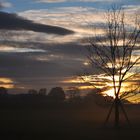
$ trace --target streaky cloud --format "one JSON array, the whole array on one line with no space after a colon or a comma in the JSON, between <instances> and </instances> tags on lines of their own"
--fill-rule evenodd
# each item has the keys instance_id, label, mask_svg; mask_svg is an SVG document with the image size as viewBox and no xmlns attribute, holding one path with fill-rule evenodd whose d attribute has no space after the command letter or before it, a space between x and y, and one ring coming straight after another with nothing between
<instances>
[{"instance_id":1,"label":"streaky cloud","mask_svg":"<svg viewBox=\"0 0 140 140\"><path fill-rule=\"evenodd\" d=\"M55 3L68 2L99 2L97 1L106 2L112 2L116 0L35 0L35 2L40 3Z\"/></svg>"},{"instance_id":2,"label":"streaky cloud","mask_svg":"<svg viewBox=\"0 0 140 140\"><path fill-rule=\"evenodd\" d=\"M66 35L74 33L73 31L66 29L62 27L49 25L42 24L33 22L34 21L28 20L19 16L18 15L4 12L1 11L0 14L0 29L15 30L28 30L36 32L40 32L49 34Z\"/></svg>"},{"instance_id":3,"label":"streaky cloud","mask_svg":"<svg viewBox=\"0 0 140 140\"><path fill-rule=\"evenodd\" d=\"M12 7L12 3L4 1L0 1L0 9Z\"/></svg>"}]
</instances>

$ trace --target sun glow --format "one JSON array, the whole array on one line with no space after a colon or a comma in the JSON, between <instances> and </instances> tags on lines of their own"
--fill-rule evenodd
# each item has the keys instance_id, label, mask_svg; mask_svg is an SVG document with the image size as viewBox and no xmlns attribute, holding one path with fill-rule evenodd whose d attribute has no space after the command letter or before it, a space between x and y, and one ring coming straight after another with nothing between
<instances>
[{"instance_id":1,"label":"sun glow","mask_svg":"<svg viewBox=\"0 0 140 140\"><path fill-rule=\"evenodd\" d=\"M111 77L107 76L104 74L100 74L98 75L92 75L77 77L73 77L61 82L68 84L74 84L81 90L89 90L96 89L94 88L100 89L100 91L103 95L104 96L110 96L114 98L115 98L115 95L113 83ZM119 97L125 97L127 92L128 93L133 94L134 88L135 90L139 83L136 81L139 81L139 77L140 75L135 75L137 76L133 77L135 79L131 79L131 78L129 80L125 81L121 84L121 87L119 93ZM115 75L115 88L117 94L119 87L119 76ZM125 77L125 78L132 77L130 76L134 74L133 73L128 73ZM127 100L131 102L132 97L131 99L127 98Z\"/></svg>"},{"instance_id":2,"label":"sun glow","mask_svg":"<svg viewBox=\"0 0 140 140\"><path fill-rule=\"evenodd\" d=\"M105 95L112 96L114 99L115 97L115 93L117 93L119 89L119 82L118 78L120 77L116 76L115 77L115 89L113 83L114 82L106 82L106 84L109 88L110 89L103 92ZM125 93L126 92L130 91L130 86L132 89L132 85L131 84L133 83L127 82L123 82L121 85L119 93L119 96Z\"/></svg>"},{"instance_id":3,"label":"sun glow","mask_svg":"<svg viewBox=\"0 0 140 140\"><path fill-rule=\"evenodd\" d=\"M111 89L104 92L103 91L104 96L110 96L114 98L115 98L114 89L115 88L111 88Z\"/></svg>"},{"instance_id":4,"label":"sun glow","mask_svg":"<svg viewBox=\"0 0 140 140\"><path fill-rule=\"evenodd\" d=\"M92 86L80 86L78 87L80 90L93 89L95 88Z\"/></svg>"},{"instance_id":5,"label":"sun glow","mask_svg":"<svg viewBox=\"0 0 140 140\"><path fill-rule=\"evenodd\" d=\"M7 89L14 88L13 80L9 78L0 78L0 87L9 88Z\"/></svg>"}]
</instances>

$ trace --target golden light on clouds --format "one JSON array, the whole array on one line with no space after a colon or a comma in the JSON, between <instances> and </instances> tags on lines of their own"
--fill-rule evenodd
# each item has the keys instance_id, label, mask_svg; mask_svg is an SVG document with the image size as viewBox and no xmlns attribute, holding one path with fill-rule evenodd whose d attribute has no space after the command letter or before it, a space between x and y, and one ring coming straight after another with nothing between
<instances>
[{"instance_id":1,"label":"golden light on clouds","mask_svg":"<svg viewBox=\"0 0 140 140\"><path fill-rule=\"evenodd\" d=\"M94 89L96 87L90 86L79 86L78 88L81 90Z\"/></svg>"},{"instance_id":2,"label":"golden light on clouds","mask_svg":"<svg viewBox=\"0 0 140 140\"><path fill-rule=\"evenodd\" d=\"M115 98L114 91L114 89L112 87L111 89L104 92L103 93L104 96L110 96L114 98Z\"/></svg>"},{"instance_id":3,"label":"golden light on clouds","mask_svg":"<svg viewBox=\"0 0 140 140\"><path fill-rule=\"evenodd\" d=\"M106 85L110 88L102 93L105 95L112 96L114 99L115 97L115 89L113 87L113 82L109 82L111 83L106 83ZM131 89L127 87L130 87L130 83L129 82L125 82L123 83L122 84L120 91L120 95L122 95L124 93L129 91ZM119 83L117 80L116 85L116 91L118 91Z\"/></svg>"},{"instance_id":4,"label":"golden light on clouds","mask_svg":"<svg viewBox=\"0 0 140 140\"><path fill-rule=\"evenodd\" d=\"M40 49L36 49L21 47L16 47L12 46L8 45L10 46L6 45L0 45L0 52L8 53L12 53L19 52L17 53L31 52L47 52L44 50Z\"/></svg>"},{"instance_id":5,"label":"golden light on clouds","mask_svg":"<svg viewBox=\"0 0 140 140\"><path fill-rule=\"evenodd\" d=\"M62 83L76 83L74 84L79 83L85 83L85 81L83 81L83 80L76 77L74 78L73 78L62 81Z\"/></svg>"},{"instance_id":6,"label":"golden light on clouds","mask_svg":"<svg viewBox=\"0 0 140 140\"><path fill-rule=\"evenodd\" d=\"M89 62L85 61L84 63L83 61L83 65L88 66L90 65Z\"/></svg>"},{"instance_id":7,"label":"golden light on clouds","mask_svg":"<svg viewBox=\"0 0 140 140\"><path fill-rule=\"evenodd\" d=\"M13 80L9 78L0 78L0 87L4 87L9 89L14 88Z\"/></svg>"},{"instance_id":8,"label":"golden light on clouds","mask_svg":"<svg viewBox=\"0 0 140 140\"><path fill-rule=\"evenodd\" d=\"M115 94L113 86L113 83L110 77L103 74L98 74L100 75L96 75L82 76L80 79L77 75L77 77L73 77L62 82L65 83L70 84L74 84L81 90L88 90L92 89L91 90L96 88L101 89L101 94L102 92L103 96L113 96L111 97L115 98ZM138 84L139 76L137 76L133 79L127 80L127 81L122 83L120 91L120 94L119 95L121 96L126 93L131 92L132 92L133 95L134 88L135 90L138 86ZM115 78L116 84L115 82L116 86L116 90L118 90L119 84L119 76L116 75ZM131 76L134 73L129 73L126 77L126 78ZM129 100L133 98L131 98L127 100L131 101Z\"/></svg>"},{"instance_id":9,"label":"golden light on clouds","mask_svg":"<svg viewBox=\"0 0 140 140\"><path fill-rule=\"evenodd\" d=\"M23 17L38 23L51 25L63 27L74 31L76 33L72 35L65 36L47 35L47 36L44 34L36 33L29 36L24 35L26 36L23 37L29 39L29 37L33 37L35 40L38 35L42 42L44 40L52 43L56 42L57 43L65 43L73 41L73 42L78 40L79 39L87 37L93 36L94 33L96 33L96 35L103 35L104 33L104 28L106 20L107 20L106 17L105 11L100 9L100 10L94 7L87 7L79 6L75 7L58 7L46 9L30 10L23 11L18 13L19 16ZM132 16L138 9L139 11L139 6L135 6L133 7L124 7L124 10L127 15L125 18L125 22L131 27L135 26L132 23L134 16ZM120 42L119 41L120 45L122 44L121 40Z\"/></svg>"}]
</instances>

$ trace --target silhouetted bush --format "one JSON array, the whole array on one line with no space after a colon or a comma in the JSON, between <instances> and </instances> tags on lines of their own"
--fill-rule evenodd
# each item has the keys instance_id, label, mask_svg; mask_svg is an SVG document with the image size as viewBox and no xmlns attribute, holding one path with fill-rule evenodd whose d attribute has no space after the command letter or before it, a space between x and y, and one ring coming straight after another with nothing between
<instances>
[{"instance_id":1,"label":"silhouetted bush","mask_svg":"<svg viewBox=\"0 0 140 140\"><path fill-rule=\"evenodd\" d=\"M65 94L64 90L60 87L55 87L51 89L48 95L49 98L56 101L63 101L65 98Z\"/></svg>"},{"instance_id":2,"label":"silhouetted bush","mask_svg":"<svg viewBox=\"0 0 140 140\"><path fill-rule=\"evenodd\" d=\"M39 91L39 95L46 95L47 89L45 88L41 88Z\"/></svg>"},{"instance_id":3,"label":"silhouetted bush","mask_svg":"<svg viewBox=\"0 0 140 140\"><path fill-rule=\"evenodd\" d=\"M38 94L38 92L34 89L29 89L28 94Z\"/></svg>"},{"instance_id":4,"label":"silhouetted bush","mask_svg":"<svg viewBox=\"0 0 140 140\"><path fill-rule=\"evenodd\" d=\"M67 90L68 97L70 98L74 98L80 95L80 90L76 87L69 87Z\"/></svg>"},{"instance_id":5,"label":"silhouetted bush","mask_svg":"<svg viewBox=\"0 0 140 140\"><path fill-rule=\"evenodd\" d=\"M85 98L86 102L99 105L104 105L110 102L111 104L111 101L112 97L105 97L101 94L99 93L91 92L87 94Z\"/></svg>"},{"instance_id":6,"label":"silhouetted bush","mask_svg":"<svg viewBox=\"0 0 140 140\"><path fill-rule=\"evenodd\" d=\"M0 87L0 95L7 95L8 94L8 90L4 87Z\"/></svg>"}]
</instances>

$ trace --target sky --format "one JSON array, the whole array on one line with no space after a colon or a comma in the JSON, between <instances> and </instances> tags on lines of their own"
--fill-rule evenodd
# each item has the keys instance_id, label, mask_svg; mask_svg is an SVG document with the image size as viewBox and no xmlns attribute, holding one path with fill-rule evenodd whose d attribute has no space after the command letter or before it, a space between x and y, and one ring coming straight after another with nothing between
<instances>
[{"instance_id":1,"label":"sky","mask_svg":"<svg viewBox=\"0 0 140 140\"><path fill-rule=\"evenodd\" d=\"M72 82L69 81L73 78L84 71L88 66L85 47L80 41L90 36L92 36L93 32L91 26L97 28L99 34L101 34L100 26L104 21L104 13L114 4L122 7L125 11L131 15L140 10L140 0L0 0L0 21L1 19L0 28L0 73L0 86L4 86L8 88L11 93L19 93L27 91L29 89L36 89L45 88L49 89L56 86L61 86L65 88L76 85ZM95 75L99 72L95 70Z\"/></svg>"}]
</instances>

